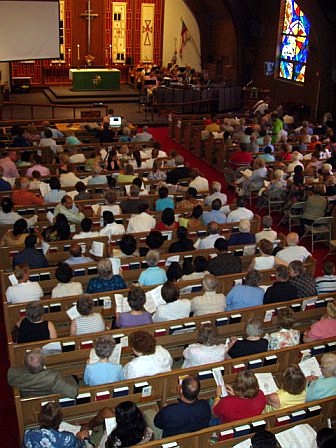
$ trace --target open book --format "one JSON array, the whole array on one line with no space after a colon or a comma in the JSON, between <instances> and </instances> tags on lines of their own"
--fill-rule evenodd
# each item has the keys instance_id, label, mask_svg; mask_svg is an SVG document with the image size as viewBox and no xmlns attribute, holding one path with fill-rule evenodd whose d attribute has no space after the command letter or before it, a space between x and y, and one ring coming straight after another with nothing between
<instances>
[{"instance_id":1,"label":"open book","mask_svg":"<svg viewBox=\"0 0 336 448\"><path fill-rule=\"evenodd\" d=\"M222 373L222 368L218 367L212 369L213 376L215 380L217 386L220 386L222 391L221 396L221 397L225 397L229 394L228 393L226 389Z\"/></svg>"},{"instance_id":2,"label":"open book","mask_svg":"<svg viewBox=\"0 0 336 448\"><path fill-rule=\"evenodd\" d=\"M161 295L161 291L162 285L160 285L155 288L147 292L146 293L146 302L144 306L146 310L150 313L154 313L159 305L167 303L162 299ZM131 310L128 303L127 298L120 294L114 294L115 301L116 305L116 312L119 313L126 312L130 312Z\"/></svg>"},{"instance_id":3,"label":"open book","mask_svg":"<svg viewBox=\"0 0 336 448\"><path fill-rule=\"evenodd\" d=\"M266 395L273 393L275 393L278 389L278 388L271 373L256 373L255 375L258 381L259 387L262 392Z\"/></svg>"},{"instance_id":4,"label":"open book","mask_svg":"<svg viewBox=\"0 0 336 448\"><path fill-rule=\"evenodd\" d=\"M89 253L95 256L99 257L103 257L104 249L104 243L95 241L93 241Z\"/></svg>"},{"instance_id":5,"label":"open book","mask_svg":"<svg viewBox=\"0 0 336 448\"><path fill-rule=\"evenodd\" d=\"M322 376L322 372L318 363L316 357L311 357L309 358L304 360L299 363L299 366L305 377L312 376L320 377Z\"/></svg>"},{"instance_id":6,"label":"open book","mask_svg":"<svg viewBox=\"0 0 336 448\"><path fill-rule=\"evenodd\" d=\"M278 442L282 448L313 448L317 447L316 442L316 431L308 424L301 424L281 432L275 435Z\"/></svg>"}]
</instances>

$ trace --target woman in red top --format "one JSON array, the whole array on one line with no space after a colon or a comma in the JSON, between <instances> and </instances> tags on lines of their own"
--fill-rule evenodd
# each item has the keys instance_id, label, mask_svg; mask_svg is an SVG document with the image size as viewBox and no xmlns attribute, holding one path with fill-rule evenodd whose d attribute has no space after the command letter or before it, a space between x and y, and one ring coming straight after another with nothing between
<instances>
[{"instance_id":1,"label":"woman in red top","mask_svg":"<svg viewBox=\"0 0 336 448\"><path fill-rule=\"evenodd\" d=\"M161 215L161 220L156 226L156 230L164 231L165 230L173 230L178 228L179 224L175 221L175 217L174 210L170 208L165 208L167 209L164 209Z\"/></svg>"},{"instance_id":2,"label":"woman in red top","mask_svg":"<svg viewBox=\"0 0 336 448\"><path fill-rule=\"evenodd\" d=\"M212 410L215 417L219 417L220 423L230 422L258 415L262 413L266 405L266 398L263 392L259 388L257 379L253 373L247 370L238 373L233 386L226 385L227 390L229 395L223 398L220 397L221 392L221 388L217 386L217 395L214 401Z\"/></svg>"},{"instance_id":3,"label":"woman in red top","mask_svg":"<svg viewBox=\"0 0 336 448\"><path fill-rule=\"evenodd\" d=\"M283 143L281 146L281 150L278 156L279 160L279 161L286 162L291 161L292 159L292 155L290 151L290 145L286 143Z\"/></svg>"}]
</instances>

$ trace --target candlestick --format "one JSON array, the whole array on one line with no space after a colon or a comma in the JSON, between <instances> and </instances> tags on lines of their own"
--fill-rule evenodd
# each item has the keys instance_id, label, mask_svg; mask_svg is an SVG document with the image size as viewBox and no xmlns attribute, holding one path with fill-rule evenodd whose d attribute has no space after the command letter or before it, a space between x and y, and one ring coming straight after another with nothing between
<instances>
[{"instance_id":1,"label":"candlestick","mask_svg":"<svg viewBox=\"0 0 336 448\"><path fill-rule=\"evenodd\" d=\"M80 44L77 44L77 60L80 60Z\"/></svg>"},{"instance_id":2,"label":"candlestick","mask_svg":"<svg viewBox=\"0 0 336 448\"><path fill-rule=\"evenodd\" d=\"M70 67L71 63L71 50L69 47L68 52L68 64Z\"/></svg>"}]
</instances>

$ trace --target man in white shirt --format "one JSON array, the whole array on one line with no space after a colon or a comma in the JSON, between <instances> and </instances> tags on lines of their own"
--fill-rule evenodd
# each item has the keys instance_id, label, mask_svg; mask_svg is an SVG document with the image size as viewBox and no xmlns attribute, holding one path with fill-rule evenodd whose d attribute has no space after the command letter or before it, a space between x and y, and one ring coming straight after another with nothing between
<instances>
[{"instance_id":1,"label":"man in white shirt","mask_svg":"<svg viewBox=\"0 0 336 448\"><path fill-rule=\"evenodd\" d=\"M92 231L92 228L93 224L92 219L88 218L84 218L81 222L81 227L82 231L77 234L73 235L72 239L77 239L92 238L100 236L99 232L97 231Z\"/></svg>"},{"instance_id":2,"label":"man in white shirt","mask_svg":"<svg viewBox=\"0 0 336 448\"><path fill-rule=\"evenodd\" d=\"M14 275L18 283L8 287L6 291L6 298L8 303L14 304L16 303L31 302L39 300L43 297L44 293L41 287L38 282L33 282L29 281L29 266L25 264L17 264L14 269Z\"/></svg>"},{"instance_id":3,"label":"man in white shirt","mask_svg":"<svg viewBox=\"0 0 336 448\"><path fill-rule=\"evenodd\" d=\"M313 255L303 246L298 246L299 236L296 232L292 232L288 234L286 239L287 243L287 247L278 252L276 256L276 264L283 264L287 265L293 261L298 261L305 262L308 257Z\"/></svg>"},{"instance_id":4,"label":"man in white shirt","mask_svg":"<svg viewBox=\"0 0 336 448\"><path fill-rule=\"evenodd\" d=\"M80 224L81 222L85 217L84 213L81 211L81 207L79 205L78 208L74 205L71 196L67 195L66 195L61 199L61 203L56 206L54 210L54 214L55 218L58 214L64 214L69 222L69 223Z\"/></svg>"},{"instance_id":5,"label":"man in white shirt","mask_svg":"<svg viewBox=\"0 0 336 448\"><path fill-rule=\"evenodd\" d=\"M49 147L56 155L57 149L57 144L53 137L52 131L51 130L47 128L44 132L44 137L41 138L39 143L38 146L39 148L44 147Z\"/></svg>"},{"instance_id":6,"label":"man in white shirt","mask_svg":"<svg viewBox=\"0 0 336 448\"><path fill-rule=\"evenodd\" d=\"M265 215L262 219L262 224L263 230L257 233L256 232L255 238L257 243L261 241L263 239L267 239L267 240L272 242L276 240L277 238L277 232L273 230L272 229L273 220L271 216L269 215Z\"/></svg>"},{"instance_id":7,"label":"man in white shirt","mask_svg":"<svg viewBox=\"0 0 336 448\"><path fill-rule=\"evenodd\" d=\"M227 217L227 223L238 222L242 219L247 219L252 220L254 216L253 212L245 207L245 203L243 198L241 197L237 199L237 209L230 212Z\"/></svg>"},{"instance_id":8,"label":"man in white shirt","mask_svg":"<svg viewBox=\"0 0 336 448\"><path fill-rule=\"evenodd\" d=\"M142 232L150 232L156 225L156 221L154 217L147 213L149 207L148 203L144 203L139 205L139 214L132 216L128 222L127 231L128 234Z\"/></svg>"},{"instance_id":9,"label":"man in white shirt","mask_svg":"<svg viewBox=\"0 0 336 448\"><path fill-rule=\"evenodd\" d=\"M211 206L213 200L218 199L222 200L221 201L223 207L227 204L227 195L223 193L221 193L222 186L220 182L215 181L211 183L211 188L212 194L204 198L204 205L207 206Z\"/></svg>"},{"instance_id":10,"label":"man in white shirt","mask_svg":"<svg viewBox=\"0 0 336 448\"><path fill-rule=\"evenodd\" d=\"M204 238L197 243L197 241L194 246L197 250L203 249L207 249L214 248L214 244L217 239L221 237L222 236L218 233L220 232L220 228L219 224L213 221L211 221L207 226L207 228L209 235Z\"/></svg>"},{"instance_id":11,"label":"man in white shirt","mask_svg":"<svg viewBox=\"0 0 336 448\"><path fill-rule=\"evenodd\" d=\"M209 185L208 180L204 177L201 176L199 170L195 168L191 170L190 176L191 176L193 180L189 183L189 187L193 187L198 191L196 192L201 192L208 191L209 189Z\"/></svg>"},{"instance_id":12,"label":"man in white shirt","mask_svg":"<svg viewBox=\"0 0 336 448\"><path fill-rule=\"evenodd\" d=\"M104 227L100 230L99 235L102 236L107 236L109 239L109 243L111 239L112 234L113 235L121 235L125 234L125 229L123 225L121 224L116 223L114 219L114 214L110 211L104 211L103 214Z\"/></svg>"},{"instance_id":13,"label":"man in white shirt","mask_svg":"<svg viewBox=\"0 0 336 448\"><path fill-rule=\"evenodd\" d=\"M148 133L148 126L143 126L142 133L138 132L135 136L133 140L135 142L147 142L153 139L153 138L152 134Z\"/></svg>"},{"instance_id":14,"label":"man in white shirt","mask_svg":"<svg viewBox=\"0 0 336 448\"><path fill-rule=\"evenodd\" d=\"M12 199L8 197L4 197L1 202L0 217L0 225L12 225L18 220L23 218L21 215L16 212L13 211L14 204L13 203ZM33 216L29 218L24 218L27 222L28 227L35 225L38 219L38 215L33 215Z\"/></svg>"},{"instance_id":15,"label":"man in white shirt","mask_svg":"<svg viewBox=\"0 0 336 448\"><path fill-rule=\"evenodd\" d=\"M67 169L69 170L67 171L65 171L60 174L60 179L61 187L75 187L76 183L81 181L81 179L77 177L73 171L72 172L72 167L69 165ZM84 183L86 183L85 180L84 178Z\"/></svg>"}]
</instances>

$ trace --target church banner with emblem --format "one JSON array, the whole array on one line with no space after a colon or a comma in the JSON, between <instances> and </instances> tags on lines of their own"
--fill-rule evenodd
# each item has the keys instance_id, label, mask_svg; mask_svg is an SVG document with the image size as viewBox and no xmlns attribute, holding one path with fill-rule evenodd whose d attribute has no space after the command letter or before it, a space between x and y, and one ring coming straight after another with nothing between
<instances>
[{"instance_id":1,"label":"church banner with emblem","mask_svg":"<svg viewBox=\"0 0 336 448\"><path fill-rule=\"evenodd\" d=\"M143 3L141 7L141 39L140 56L142 62L153 62L154 37L154 22L155 4Z\"/></svg>"},{"instance_id":2,"label":"church banner with emblem","mask_svg":"<svg viewBox=\"0 0 336 448\"><path fill-rule=\"evenodd\" d=\"M127 5L126 2L112 2L112 42L110 46L110 52L109 59L116 63L125 63L126 45L126 9Z\"/></svg>"}]
</instances>

